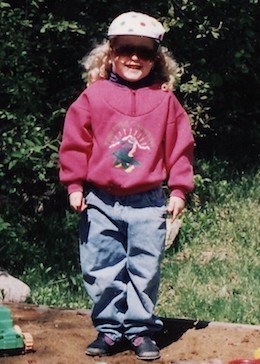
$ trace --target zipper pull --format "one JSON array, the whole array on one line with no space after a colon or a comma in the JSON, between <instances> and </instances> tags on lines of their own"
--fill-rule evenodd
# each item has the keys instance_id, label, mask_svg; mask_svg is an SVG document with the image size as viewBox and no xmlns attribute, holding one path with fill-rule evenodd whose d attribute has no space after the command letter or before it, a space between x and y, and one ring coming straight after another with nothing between
<instances>
[{"instance_id":1,"label":"zipper pull","mask_svg":"<svg viewBox=\"0 0 260 364\"><path fill-rule=\"evenodd\" d=\"M131 115L134 116L136 115L136 90L131 90L132 97L131 110Z\"/></svg>"}]
</instances>

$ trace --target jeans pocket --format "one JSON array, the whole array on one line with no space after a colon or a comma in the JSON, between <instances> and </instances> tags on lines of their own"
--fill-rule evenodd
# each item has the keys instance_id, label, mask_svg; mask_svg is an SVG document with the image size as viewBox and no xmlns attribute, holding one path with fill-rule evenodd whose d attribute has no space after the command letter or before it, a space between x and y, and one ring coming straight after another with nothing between
<instances>
[{"instance_id":1,"label":"jeans pocket","mask_svg":"<svg viewBox=\"0 0 260 364\"><path fill-rule=\"evenodd\" d=\"M94 191L89 191L86 193L85 200L85 201L88 207L93 206L91 205L96 204L93 202L97 199L94 193L92 192Z\"/></svg>"}]
</instances>

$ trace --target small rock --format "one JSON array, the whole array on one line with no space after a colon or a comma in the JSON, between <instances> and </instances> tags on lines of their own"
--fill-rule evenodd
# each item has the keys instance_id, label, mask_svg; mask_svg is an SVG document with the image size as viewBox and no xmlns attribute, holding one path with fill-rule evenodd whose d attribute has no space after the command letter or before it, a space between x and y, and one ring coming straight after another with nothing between
<instances>
[{"instance_id":1,"label":"small rock","mask_svg":"<svg viewBox=\"0 0 260 364\"><path fill-rule=\"evenodd\" d=\"M0 270L0 302L24 302L29 295L30 295L30 289L28 285L16 278L12 276L5 271L1 269Z\"/></svg>"}]
</instances>

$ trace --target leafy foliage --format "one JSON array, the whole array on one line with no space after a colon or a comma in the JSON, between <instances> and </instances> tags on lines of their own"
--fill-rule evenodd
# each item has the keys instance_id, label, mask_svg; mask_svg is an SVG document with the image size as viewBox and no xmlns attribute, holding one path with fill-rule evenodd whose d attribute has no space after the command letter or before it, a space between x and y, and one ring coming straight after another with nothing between
<instances>
[{"instance_id":1,"label":"leafy foliage","mask_svg":"<svg viewBox=\"0 0 260 364\"><path fill-rule=\"evenodd\" d=\"M176 0L172 1L144 1L137 5L133 0L112 3L106 0L76 0L72 3L59 0L52 1L42 0L6 0L0 2L1 15L0 22L1 39L0 56L1 73L0 116L1 157L0 162L0 205L1 209L0 226L0 244L1 265L14 272L21 272L26 265L35 266L41 262L45 265L57 265L60 270L75 265L77 260L76 229L78 217L67 210L66 193L59 184L57 156L65 112L69 105L85 87L81 77L80 61L95 43L103 39L109 22L120 13L131 9L148 13L160 19L168 30L165 39L165 43L185 70L181 85L177 87L176 93L188 110L196 138L199 152L205 154L212 150L237 153L247 164L249 155L255 155L259 128L257 121L259 106L256 91L259 87L259 46L257 42L259 35L259 5L257 0L240 0L231 3L227 0L199 1ZM209 183L201 170L197 174L197 181L202 189L208 189ZM197 203L204 202L198 199Z\"/></svg>"}]
</instances>

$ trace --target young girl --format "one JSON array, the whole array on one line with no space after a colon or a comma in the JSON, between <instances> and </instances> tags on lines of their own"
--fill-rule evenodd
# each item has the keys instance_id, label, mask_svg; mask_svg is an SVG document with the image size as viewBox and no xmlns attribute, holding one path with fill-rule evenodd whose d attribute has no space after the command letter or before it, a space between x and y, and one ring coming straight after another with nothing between
<instances>
[{"instance_id":1,"label":"young girl","mask_svg":"<svg viewBox=\"0 0 260 364\"><path fill-rule=\"evenodd\" d=\"M82 212L82 220L80 228L80 257L85 286L93 302L92 321L99 334L96 340L87 347L86 354L103 356L113 353L122 338L127 339L139 359L150 360L160 358L159 350L152 338L154 333L162 328L162 322L154 313L160 277L160 264L164 253L165 233L165 220L167 211L172 215L172 221L181 213L185 205L185 194L193 189L193 170L192 166L193 138L187 114L177 100L172 91L179 70L175 62L160 45L165 31L161 23L145 14L132 12L119 15L111 24L108 31L108 41L94 49L84 62L88 73L88 87L71 106L67 112L60 152L60 179L68 188L70 205L77 211ZM171 194L166 208L162 183L165 179Z\"/></svg>"}]
</instances>

